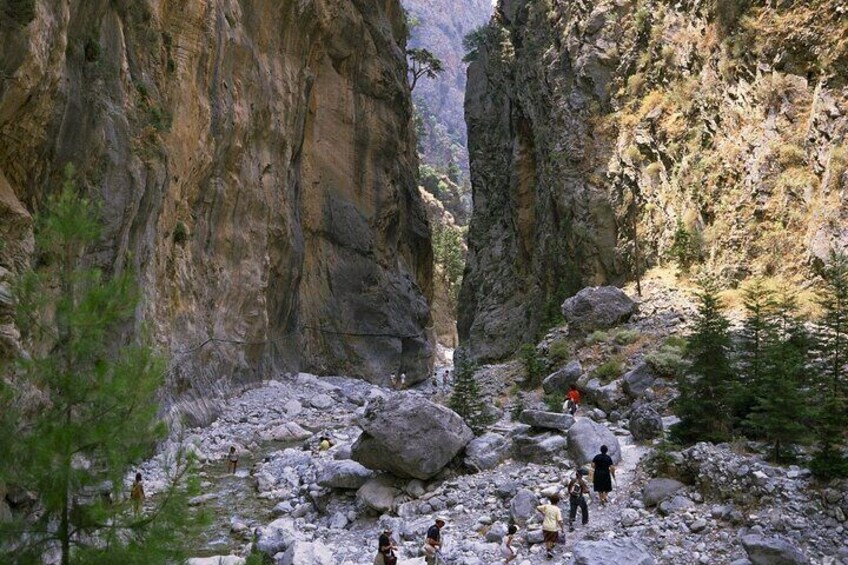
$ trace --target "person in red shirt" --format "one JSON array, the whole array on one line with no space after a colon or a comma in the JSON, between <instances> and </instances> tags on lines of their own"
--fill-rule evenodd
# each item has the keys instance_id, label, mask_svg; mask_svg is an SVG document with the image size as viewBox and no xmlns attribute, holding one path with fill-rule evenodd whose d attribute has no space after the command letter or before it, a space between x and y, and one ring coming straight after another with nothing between
<instances>
[{"instance_id":1,"label":"person in red shirt","mask_svg":"<svg viewBox=\"0 0 848 565\"><path fill-rule=\"evenodd\" d=\"M567 394L567 400L568 412L573 416L576 412L577 409L580 402L581 396L577 389L575 384L570 384L570 389Z\"/></svg>"}]
</instances>

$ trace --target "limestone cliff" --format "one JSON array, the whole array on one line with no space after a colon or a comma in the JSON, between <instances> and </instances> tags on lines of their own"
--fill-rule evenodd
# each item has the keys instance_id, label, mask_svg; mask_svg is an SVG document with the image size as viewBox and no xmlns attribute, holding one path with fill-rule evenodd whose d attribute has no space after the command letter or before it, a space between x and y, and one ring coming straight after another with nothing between
<instances>
[{"instance_id":1,"label":"limestone cliff","mask_svg":"<svg viewBox=\"0 0 848 565\"><path fill-rule=\"evenodd\" d=\"M30 214L56 185L65 163L74 162L82 189L102 197L106 234L89 259L115 272L130 269L137 273L144 297L136 319L150 325L157 340L175 356L170 385L180 392L265 376L278 369L353 374L372 381L403 370L413 381L427 376L433 353L429 304L433 260L428 225L415 180L417 164L404 50L407 30L399 0L183 0L4 1L0 31L0 141L0 266L13 272L28 263L32 249ZM14 330L0 308L0 335L14 343ZM32 12L6 17L21 6Z\"/></svg>"},{"instance_id":2,"label":"limestone cliff","mask_svg":"<svg viewBox=\"0 0 848 565\"><path fill-rule=\"evenodd\" d=\"M458 327L461 341L472 357L490 359L506 356L556 318L561 300L585 285L621 282L648 266L673 258L697 271L713 273L731 285L751 275L805 277L831 250L848 244L845 228L848 151L844 148L848 119L848 4L843 0L686 0L674 3L661 0L501 0L490 26L476 36L475 62L470 66L466 102L474 209L469 238L468 268L460 299Z\"/></svg>"}]
</instances>

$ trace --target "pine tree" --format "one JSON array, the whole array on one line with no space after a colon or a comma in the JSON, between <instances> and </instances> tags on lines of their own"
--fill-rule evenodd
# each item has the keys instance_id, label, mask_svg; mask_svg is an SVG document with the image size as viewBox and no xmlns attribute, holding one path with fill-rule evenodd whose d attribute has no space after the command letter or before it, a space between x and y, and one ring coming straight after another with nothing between
<instances>
[{"instance_id":1,"label":"pine tree","mask_svg":"<svg viewBox=\"0 0 848 565\"><path fill-rule=\"evenodd\" d=\"M123 478L167 432L157 418L156 391L163 381L164 367L163 358L147 345L114 345L120 328L130 320L138 298L131 277L124 275L109 277L97 269L85 265L85 252L101 233L96 207L77 192L70 167L60 193L48 200L43 214L37 218L36 236L38 265L22 277L17 289L18 305L17 320L31 342L31 357L20 361L18 378L24 390L33 391L29 405L21 400L21 395L5 394L0 411L17 417L1 421L3 436L16 438L0 460L0 480L38 494L40 509L36 522L15 525L26 533L2 540L15 550L15 563L36 563L45 549L58 546L62 564L118 562L128 564L177 562L182 558L184 497L187 462L182 456L175 464L171 485L154 510L136 518L120 500L125 498Z\"/></svg>"},{"instance_id":2,"label":"pine tree","mask_svg":"<svg viewBox=\"0 0 848 565\"><path fill-rule=\"evenodd\" d=\"M744 422L756 403L756 398L764 393L758 387L763 383L767 366L767 349L774 339L776 330L775 323L775 311L776 303L774 290L766 287L761 279L756 279L743 290L743 301L746 313L741 332L738 359L739 378L733 385L733 408L735 422Z\"/></svg>"},{"instance_id":3,"label":"pine tree","mask_svg":"<svg viewBox=\"0 0 848 565\"><path fill-rule=\"evenodd\" d=\"M811 464L812 471L821 477L848 476L848 461L838 448L843 438L848 420L848 374L845 367L848 362L848 256L833 253L830 258L830 263L824 271L825 287L819 301L823 314L819 321L816 339L817 380L813 405L816 407L815 428L818 449Z\"/></svg>"},{"instance_id":4,"label":"pine tree","mask_svg":"<svg viewBox=\"0 0 848 565\"><path fill-rule=\"evenodd\" d=\"M782 461L784 454L784 449L803 441L808 436L807 417L809 406L808 397L809 385L807 379L810 338L799 317L796 295L785 288L780 291L774 304L773 321L767 317L763 319L767 329L763 336L761 365L754 380L750 383L756 395L755 404L746 421L752 429L772 444L772 458L776 461Z\"/></svg>"},{"instance_id":5,"label":"pine tree","mask_svg":"<svg viewBox=\"0 0 848 565\"><path fill-rule=\"evenodd\" d=\"M461 362L456 369L453 393L449 400L448 406L460 416L476 435L482 434L490 423L492 419L481 398L474 375L477 368L473 363Z\"/></svg>"},{"instance_id":6,"label":"pine tree","mask_svg":"<svg viewBox=\"0 0 848 565\"><path fill-rule=\"evenodd\" d=\"M731 388L734 374L730 360L731 342L729 332L729 321L721 312L717 287L711 281L703 281L698 297L699 305L692 334L688 337L687 356L690 361L690 368L679 380L680 395L676 401L677 411L681 421L672 428L671 435L677 441L684 443L699 441L724 441L730 438L732 419L730 404Z\"/></svg>"}]
</instances>

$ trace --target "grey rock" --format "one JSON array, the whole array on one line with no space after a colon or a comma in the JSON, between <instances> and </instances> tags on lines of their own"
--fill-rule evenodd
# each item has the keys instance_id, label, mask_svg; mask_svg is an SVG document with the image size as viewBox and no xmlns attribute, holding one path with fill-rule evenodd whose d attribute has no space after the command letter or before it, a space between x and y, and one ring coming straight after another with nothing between
<instances>
[{"instance_id":1,"label":"grey rock","mask_svg":"<svg viewBox=\"0 0 848 565\"><path fill-rule=\"evenodd\" d=\"M668 478L655 478L648 482L642 491L642 500L646 507L650 507L655 506L667 498L673 495L679 490L684 487L684 484L676 480Z\"/></svg>"},{"instance_id":2,"label":"grey rock","mask_svg":"<svg viewBox=\"0 0 848 565\"><path fill-rule=\"evenodd\" d=\"M568 430L568 452L571 458L579 465L584 465L590 462L599 451L601 445L607 445L609 455L617 465L621 459L621 452L619 442L612 432L605 426L592 421L586 418L581 418Z\"/></svg>"},{"instance_id":3,"label":"grey rock","mask_svg":"<svg viewBox=\"0 0 848 565\"><path fill-rule=\"evenodd\" d=\"M329 529L343 529L347 526L349 521L347 517L344 513L340 512L335 512L331 517L329 521Z\"/></svg>"},{"instance_id":4,"label":"grey rock","mask_svg":"<svg viewBox=\"0 0 848 565\"><path fill-rule=\"evenodd\" d=\"M519 487L518 482L511 479L500 478L495 481L494 489L495 495L503 499L510 498L515 495Z\"/></svg>"},{"instance_id":5,"label":"grey rock","mask_svg":"<svg viewBox=\"0 0 848 565\"><path fill-rule=\"evenodd\" d=\"M284 551L292 544L299 539L299 532L293 519L287 518L279 518L266 526L258 528L256 532L256 548L261 552L272 557L278 553Z\"/></svg>"},{"instance_id":6,"label":"grey rock","mask_svg":"<svg viewBox=\"0 0 848 565\"><path fill-rule=\"evenodd\" d=\"M543 382L543 389L545 393L562 392L566 392L571 384L576 384L583 371L582 366L579 361L573 360L564 367L546 377Z\"/></svg>"},{"instance_id":7,"label":"grey rock","mask_svg":"<svg viewBox=\"0 0 848 565\"><path fill-rule=\"evenodd\" d=\"M563 454L567 445L566 438L554 432L536 433L526 432L517 434L513 436L513 454L516 459L530 462L545 463L550 463L551 459Z\"/></svg>"},{"instance_id":8,"label":"grey rock","mask_svg":"<svg viewBox=\"0 0 848 565\"><path fill-rule=\"evenodd\" d=\"M656 380L656 376L648 363L640 362L623 376L622 388L627 395L635 399L640 397L653 385Z\"/></svg>"},{"instance_id":9,"label":"grey rock","mask_svg":"<svg viewBox=\"0 0 848 565\"><path fill-rule=\"evenodd\" d=\"M497 433L489 432L470 441L465 449L465 455L464 464L478 471L492 469L509 456L509 453L512 447L510 442L503 436Z\"/></svg>"},{"instance_id":10,"label":"grey rock","mask_svg":"<svg viewBox=\"0 0 848 565\"><path fill-rule=\"evenodd\" d=\"M635 311L636 305L623 291L616 287L609 286L585 288L573 296L565 300L562 306L562 312L567 322L570 330L580 333L587 333L595 330L607 328L626 322Z\"/></svg>"},{"instance_id":11,"label":"grey rock","mask_svg":"<svg viewBox=\"0 0 848 565\"><path fill-rule=\"evenodd\" d=\"M601 541L578 541L574 547L574 565L654 565L655 561L648 550L639 542L629 539L614 539Z\"/></svg>"},{"instance_id":12,"label":"grey rock","mask_svg":"<svg viewBox=\"0 0 848 565\"><path fill-rule=\"evenodd\" d=\"M569 414L550 412L535 410L524 410L521 414L520 418L521 422L535 428L558 430L559 431L566 431L573 425L575 421L574 417Z\"/></svg>"},{"instance_id":13,"label":"grey rock","mask_svg":"<svg viewBox=\"0 0 848 565\"><path fill-rule=\"evenodd\" d=\"M400 493L389 476L381 475L366 482L363 486L359 488L356 494L357 501L371 509L381 513L386 512L392 509L395 497Z\"/></svg>"},{"instance_id":14,"label":"grey rock","mask_svg":"<svg viewBox=\"0 0 848 565\"><path fill-rule=\"evenodd\" d=\"M658 412L650 406L645 405L636 408L631 412L629 420L629 429L634 438L639 441L649 440L662 435L663 429L663 425L662 418Z\"/></svg>"},{"instance_id":15,"label":"grey rock","mask_svg":"<svg viewBox=\"0 0 848 565\"><path fill-rule=\"evenodd\" d=\"M324 394L318 394L313 397L310 401L310 405L314 408L321 410L326 410L330 408L336 404L336 402L333 398L328 395Z\"/></svg>"},{"instance_id":16,"label":"grey rock","mask_svg":"<svg viewBox=\"0 0 848 565\"><path fill-rule=\"evenodd\" d=\"M329 549L319 542L311 542L297 541L285 551L284 555L277 561L277 565L336 565L337 563Z\"/></svg>"},{"instance_id":17,"label":"grey rock","mask_svg":"<svg viewBox=\"0 0 848 565\"><path fill-rule=\"evenodd\" d=\"M607 384L603 384L599 379L594 378L589 380L584 384L583 389L584 396L587 401L595 404L606 412L612 411L626 404L627 399L622 390L622 386L620 380L615 380Z\"/></svg>"},{"instance_id":18,"label":"grey rock","mask_svg":"<svg viewBox=\"0 0 848 565\"><path fill-rule=\"evenodd\" d=\"M697 519L689 525L690 531L694 533L699 533L705 530L708 524L706 520L702 519Z\"/></svg>"},{"instance_id":19,"label":"grey rock","mask_svg":"<svg viewBox=\"0 0 848 565\"><path fill-rule=\"evenodd\" d=\"M777 537L768 537L754 534L741 537L742 544L746 551L749 559L753 565L803 565L808 563L807 559L799 549L783 538Z\"/></svg>"},{"instance_id":20,"label":"grey rock","mask_svg":"<svg viewBox=\"0 0 848 565\"><path fill-rule=\"evenodd\" d=\"M684 496L677 495L666 499L659 503L658 510L663 516L667 516L690 509L694 506L694 502L690 499Z\"/></svg>"},{"instance_id":21,"label":"grey rock","mask_svg":"<svg viewBox=\"0 0 848 565\"><path fill-rule=\"evenodd\" d=\"M370 479L374 477L375 473L362 465L352 460L331 460L322 464L317 476L317 484L324 487L343 489L358 489L362 486Z\"/></svg>"},{"instance_id":22,"label":"grey rock","mask_svg":"<svg viewBox=\"0 0 848 565\"><path fill-rule=\"evenodd\" d=\"M502 541L503 537L507 535L507 525L501 522L496 522L487 530L485 537L486 541L492 543L499 543Z\"/></svg>"},{"instance_id":23,"label":"grey rock","mask_svg":"<svg viewBox=\"0 0 848 565\"><path fill-rule=\"evenodd\" d=\"M538 513L536 509L540 502L534 493L527 489L520 489L513 498L510 503L510 515L513 521L520 525L524 525L533 517Z\"/></svg>"},{"instance_id":24,"label":"grey rock","mask_svg":"<svg viewBox=\"0 0 848 565\"><path fill-rule=\"evenodd\" d=\"M358 422L363 431L352 447L352 458L370 469L389 471L399 477L416 478L426 480L434 476L474 438L471 430L455 412L420 397L407 394L397 394L385 399L378 398L369 403L363 416Z\"/></svg>"},{"instance_id":25,"label":"grey rock","mask_svg":"<svg viewBox=\"0 0 848 565\"><path fill-rule=\"evenodd\" d=\"M629 527L634 525L638 522L639 518L639 514L635 509L627 508L622 510L620 514L620 519L623 527Z\"/></svg>"},{"instance_id":26,"label":"grey rock","mask_svg":"<svg viewBox=\"0 0 848 565\"><path fill-rule=\"evenodd\" d=\"M244 558L233 555L216 555L216 556L200 558L191 558L186 561L186 565L243 565L246 560Z\"/></svg>"}]
</instances>

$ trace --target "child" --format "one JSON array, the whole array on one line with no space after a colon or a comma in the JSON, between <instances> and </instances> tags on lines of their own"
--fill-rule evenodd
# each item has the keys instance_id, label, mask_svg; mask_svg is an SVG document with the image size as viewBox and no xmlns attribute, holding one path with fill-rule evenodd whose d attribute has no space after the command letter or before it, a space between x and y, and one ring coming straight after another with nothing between
<instances>
[{"instance_id":1,"label":"child","mask_svg":"<svg viewBox=\"0 0 848 565\"><path fill-rule=\"evenodd\" d=\"M501 547L501 554L505 559L504 563L506 564L515 559L517 555L511 544L512 544L514 537L518 530L517 525L510 525L507 534L503 539Z\"/></svg>"},{"instance_id":2,"label":"child","mask_svg":"<svg viewBox=\"0 0 848 565\"><path fill-rule=\"evenodd\" d=\"M328 451L333 444L331 440L325 436L321 436L318 447L319 451Z\"/></svg>"},{"instance_id":3,"label":"child","mask_svg":"<svg viewBox=\"0 0 848 565\"><path fill-rule=\"evenodd\" d=\"M575 384L568 385L570 389L567 395L567 399L568 411L573 417L576 412L581 399L581 395L577 389Z\"/></svg>"},{"instance_id":4,"label":"child","mask_svg":"<svg viewBox=\"0 0 848 565\"><path fill-rule=\"evenodd\" d=\"M134 515L137 517L140 513L145 496L141 473L136 473L135 480L132 486L130 496L132 502Z\"/></svg>"},{"instance_id":5,"label":"child","mask_svg":"<svg viewBox=\"0 0 848 565\"><path fill-rule=\"evenodd\" d=\"M537 506L537 511L541 513L544 517L542 527L547 559L553 559L553 549L558 540L558 535L560 531L564 531L564 525L561 512L558 506L560 499L558 495L554 494L548 497L550 502L549 504Z\"/></svg>"},{"instance_id":6,"label":"child","mask_svg":"<svg viewBox=\"0 0 848 565\"><path fill-rule=\"evenodd\" d=\"M589 486L583 479L583 471L577 468L574 478L568 483L567 488L570 506L569 513L569 531L574 532L574 523L576 516L578 507L580 508L582 519L582 525L588 524L588 507L584 495L589 493Z\"/></svg>"},{"instance_id":7,"label":"child","mask_svg":"<svg viewBox=\"0 0 848 565\"><path fill-rule=\"evenodd\" d=\"M237 466L238 460L238 454L235 447L231 445L227 458L228 465L228 469L231 474L235 474Z\"/></svg>"}]
</instances>

